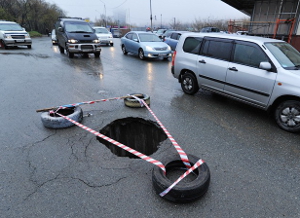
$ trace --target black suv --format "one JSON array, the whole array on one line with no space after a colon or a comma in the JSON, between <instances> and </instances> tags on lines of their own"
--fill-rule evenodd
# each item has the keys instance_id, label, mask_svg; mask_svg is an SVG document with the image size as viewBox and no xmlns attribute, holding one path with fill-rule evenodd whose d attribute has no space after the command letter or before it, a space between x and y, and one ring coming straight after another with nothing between
<instances>
[{"instance_id":1,"label":"black suv","mask_svg":"<svg viewBox=\"0 0 300 218\"><path fill-rule=\"evenodd\" d=\"M59 18L55 25L56 32L57 38L57 43L59 47L61 53L64 53L65 49L67 54L70 58L73 58L75 53L81 53L83 54L94 53L95 57L99 57L101 52L100 43L95 33L95 30L91 27L89 23L85 21L80 18Z\"/></svg>"}]
</instances>

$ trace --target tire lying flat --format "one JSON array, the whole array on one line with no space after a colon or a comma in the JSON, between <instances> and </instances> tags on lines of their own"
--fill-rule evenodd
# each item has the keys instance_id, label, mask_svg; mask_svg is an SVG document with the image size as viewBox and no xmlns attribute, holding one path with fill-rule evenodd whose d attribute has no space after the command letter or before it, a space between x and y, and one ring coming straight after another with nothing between
<instances>
[{"instance_id":1,"label":"tire lying flat","mask_svg":"<svg viewBox=\"0 0 300 218\"><path fill-rule=\"evenodd\" d=\"M130 96L129 97L124 99L124 104L129 107L138 108L139 108L143 107L138 100ZM150 105L150 96L149 96L145 94L138 93L134 93L129 95L137 95L137 97L143 99L147 105Z\"/></svg>"},{"instance_id":2,"label":"tire lying flat","mask_svg":"<svg viewBox=\"0 0 300 218\"><path fill-rule=\"evenodd\" d=\"M181 181L175 186L163 198L169 201L177 203L186 203L194 201L198 199L207 192L209 186L210 180L210 172L208 167L205 161L203 164L193 171L195 179L191 181L185 182ZM164 175L163 171L159 167L155 166L152 172L152 180L153 186L157 194L159 194L165 190L174 183L177 178L173 181L169 180L168 175L168 171L171 171L173 169L181 169L183 175L186 170L185 166L178 155L166 155L163 161L161 161L164 165L166 167L167 175ZM193 165L200 159L193 155L188 155L191 165Z\"/></svg>"},{"instance_id":3,"label":"tire lying flat","mask_svg":"<svg viewBox=\"0 0 300 218\"><path fill-rule=\"evenodd\" d=\"M43 125L47 128L57 129L70 127L76 125L71 122L58 115L50 114L49 112L45 112L41 114L41 118ZM81 122L83 118L83 112L81 108L79 107L71 107L73 108L59 109L58 112L59 113L70 118L70 119L74 120L78 122Z\"/></svg>"}]
</instances>

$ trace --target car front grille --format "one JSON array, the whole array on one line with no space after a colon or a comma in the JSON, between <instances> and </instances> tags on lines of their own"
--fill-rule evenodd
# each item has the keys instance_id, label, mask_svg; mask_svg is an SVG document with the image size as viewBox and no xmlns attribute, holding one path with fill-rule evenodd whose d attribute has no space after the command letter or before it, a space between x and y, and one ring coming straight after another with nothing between
<instances>
[{"instance_id":1,"label":"car front grille","mask_svg":"<svg viewBox=\"0 0 300 218\"><path fill-rule=\"evenodd\" d=\"M25 36L23 35L12 35L10 36L14 39L25 39Z\"/></svg>"},{"instance_id":2,"label":"car front grille","mask_svg":"<svg viewBox=\"0 0 300 218\"><path fill-rule=\"evenodd\" d=\"M157 48L153 48L157 51L163 51L167 50L167 47L161 47Z\"/></svg>"},{"instance_id":3,"label":"car front grille","mask_svg":"<svg viewBox=\"0 0 300 218\"><path fill-rule=\"evenodd\" d=\"M91 45L82 45L81 48L83 50L93 50L93 46Z\"/></svg>"},{"instance_id":4,"label":"car front grille","mask_svg":"<svg viewBox=\"0 0 300 218\"><path fill-rule=\"evenodd\" d=\"M93 41L91 40L80 40L80 43L93 43Z\"/></svg>"}]
</instances>

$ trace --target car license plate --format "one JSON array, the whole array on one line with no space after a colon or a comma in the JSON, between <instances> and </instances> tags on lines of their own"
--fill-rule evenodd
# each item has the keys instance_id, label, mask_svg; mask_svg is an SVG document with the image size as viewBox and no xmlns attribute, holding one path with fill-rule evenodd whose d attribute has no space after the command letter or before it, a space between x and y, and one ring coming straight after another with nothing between
<instances>
[{"instance_id":1,"label":"car license plate","mask_svg":"<svg viewBox=\"0 0 300 218\"><path fill-rule=\"evenodd\" d=\"M16 40L16 42L24 42L24 40Z\"/></svg>"}]
</instances>

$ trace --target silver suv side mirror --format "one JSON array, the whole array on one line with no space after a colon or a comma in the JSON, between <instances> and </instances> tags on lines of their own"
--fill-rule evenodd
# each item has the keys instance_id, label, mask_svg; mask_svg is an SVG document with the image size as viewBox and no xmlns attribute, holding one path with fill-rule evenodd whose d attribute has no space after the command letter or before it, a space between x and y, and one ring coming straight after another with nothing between
<instances>
[{"instance_id":1,"label":"silver suv side mirror","mask_svg":"<svg viewBox=\"0 0 300 218\"><path fill-rule=\"evenodd\" d=\"M259 66L260 69L269 70L272 68L270 63L268 62L261 62Z\"/></svg>"}]
</instances>

